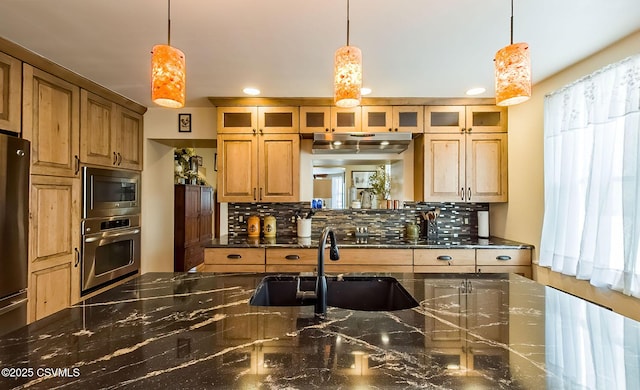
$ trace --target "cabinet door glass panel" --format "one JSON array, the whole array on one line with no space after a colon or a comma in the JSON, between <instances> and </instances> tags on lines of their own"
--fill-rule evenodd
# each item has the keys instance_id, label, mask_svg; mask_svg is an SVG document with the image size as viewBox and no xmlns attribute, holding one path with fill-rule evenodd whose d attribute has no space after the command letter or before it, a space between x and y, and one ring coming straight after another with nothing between
<instances>
[{"instance_id":1,"label":"cabinet door glass panel","mask_svg":"<svg viewBox=\"0 0 640 390\"><path fill-rule=\"evenodd\" d=\"M367 123L368 127L386 127L387 120L385 112L369 112L367 116Z\"/></svg>"},{"instance_id":2,"label":"cabinet door glass panel","mask_svg":"<svg viewBox=\"0 0 640 390\"><path fill-rule=\"evenodd\" d=\"M459 112L430 112L430 127L462 127L459 121Z\"/></svg>"},{"instance_id":3,"label":"cabinet door glass panel","mask_svg":"<svg viewBox=\"0 0 640 390\"><path fill-rule=\"evenodd\" d=\"M339 112L337 113L336 114L336 123L337 127L355 127L356 123L355 117L355 113L353 112Z\"/></svg>"},{"instance_id":4,"label":"cabinet door glass panel","mask_svg":"<svg viewBox=\"0 0 640 390\"><path fill-rule=\"evenodd\" d=\"M326 115L322 112L306 112L306 127L312 128L319 128L322 132L326 128L325 121Z\"/></svg>"},{"instance_id":5,"label":"cabinet door glass panel","mask_svg":"<svg viewBox=\"0 0 640 390\"><path fill-rule=\"evenodd\" d=\"M293 127L293 113L289 112L285 112L281 113L277 112L268 112L264 114L264 127Z\"/></svg>"},{"instance_id":6,"label":"cabinet door glass panel","mask_svg":"<svg viewBox=\"0 0 640 390\"><path fill-rule=\"evenodd\" d=\"M472 127L481 126L501 126L501 112L472 112Z\"/></svg>"},{"instance_id":7,"label":"cabinet door glass panel","mask_svg":"<svg viewBox=\"0 0 640 390\"><path fill-rule=\"evenodd\" d=\"M399 127L417 127L418 125L418 112L400 112L398 113Z\"/></svg>"},{"instance_id":8,"label":"cabinet door glass panel","mask_svg":"<svg viewBox=\"0 0 640 390\"><path fill-rule=\"evenodd\" d=\"M248 128L252 127L252 117L251 113L224 113L223 119L224 121L224 127L239 127Z\"/></svg>"}]
</instances>

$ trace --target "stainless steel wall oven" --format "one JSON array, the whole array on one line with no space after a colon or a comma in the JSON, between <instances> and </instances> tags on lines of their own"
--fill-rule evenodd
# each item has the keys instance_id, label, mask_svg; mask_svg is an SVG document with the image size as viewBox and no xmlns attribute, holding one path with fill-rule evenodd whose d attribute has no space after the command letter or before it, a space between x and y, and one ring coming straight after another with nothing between
<instances>
[{"instance_id":1,"label":"stainless steel wall oven","mask_svg":"<svg viewBox=\"0 0 640 390\"><path fill-rule=\"evenodd\" d=\"M82 232L82 283L81 290L84 294L138 272L140 268L140 179L140 174L136 172L83 167L83 219L81 224Z\"/></svg>"}]
</instances>

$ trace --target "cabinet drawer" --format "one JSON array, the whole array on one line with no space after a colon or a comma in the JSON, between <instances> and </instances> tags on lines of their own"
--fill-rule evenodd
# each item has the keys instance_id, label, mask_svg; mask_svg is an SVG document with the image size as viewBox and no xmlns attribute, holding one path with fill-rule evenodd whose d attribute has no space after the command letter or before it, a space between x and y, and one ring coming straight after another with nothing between
<instances>
[{"instance_id":1,"label":"cabinet drawer","mask_svg":"<svg viewBox=\"0 0 640 390\"><path fill-rule=\"evenodd\" d=\"M525 265L531 265L531 249L477 249L477 265L502 266Z\"/></svg>"},{"instance_id":2,"label":"cabinet drawer","mask_svg":"<svg viewBox=\"0 0 640 390\"><path fill-rule=\"evenodd\" d=\"M246 265L250 264L259 265L264 265L265 259L265 250L262 248L205 248L205 257L204 255L205 264L228 265Z\"/></svg>"},{"instance_id":3,"label":"cabinet drawer","mask_svg":"<svg viewBox=\"0 0 640 390\"><path fill-rule=\"evenodd\" d=\"M475 249L458 249L444 248L442 249L418 249L414 250L414 265L443 266L475 266Z\"/></svg>"},{"instance_id":4,"label":"cabinet drawer","mask_svg":"<svg viewBox=\"0 0 640 390\"><path fill-rule=\"evenodd\" d=\"M266 248L266 264L306 265L317 265L317 261L318 249L303 248L305 249L297 248ZM328 249L325 252L325 260L328 260Z\"/></svg>"},{"instance_id":5,"label":"cabinet drawer","mask_svg":"<svg viewBox=\"0 0 640 390\"><path fill-rule=\"evenodd\" d=\"M325 257L325 264L358 265L387 265L391 266L398 265L412 265L413 259L413 254L411 249L366 249L344 248L340 248L340 260L334 262L328 259L328 253Z\"/></svg>"}]
</instances>

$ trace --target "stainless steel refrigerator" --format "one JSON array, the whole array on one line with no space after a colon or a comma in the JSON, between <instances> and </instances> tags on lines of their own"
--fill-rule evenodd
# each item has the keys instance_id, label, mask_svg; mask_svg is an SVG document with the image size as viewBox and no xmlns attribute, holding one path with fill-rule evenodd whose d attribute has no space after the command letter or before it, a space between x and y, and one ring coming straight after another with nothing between
<instances>
[{"instance_id":1,"label":"stainless steel refrigerator","mask_svg":"<svg viewBox=\"0 0 640 390\"><path fill-rule=\"evenodd\" d=\"M13 136L0 133L0 336L8 333L26 324L27 317L28 215L30 145L29 141Z\"/></svg>"}]
</instances>

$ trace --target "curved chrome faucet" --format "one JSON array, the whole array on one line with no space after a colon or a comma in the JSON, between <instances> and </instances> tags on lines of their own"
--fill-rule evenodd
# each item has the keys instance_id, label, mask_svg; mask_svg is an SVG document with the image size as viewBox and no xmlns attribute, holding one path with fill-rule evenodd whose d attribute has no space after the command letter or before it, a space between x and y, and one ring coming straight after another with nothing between
<instances>
[{"instance_id":1,"label":"curved chrome faucet","mask_svg":"<svg viewBox=\"0 0 640 390\"><path fill-rule=\"evenodd\" d=\"M339 260L339 254L336 237L332 227L325 227L322 232L318 247L318 262L317 267L316 290L315 315L323 317L326 315L327 301L327 284L324 269L324 251L328 237L330 240L330 259L333 261Z\"/></svg>"}]
</instances>

